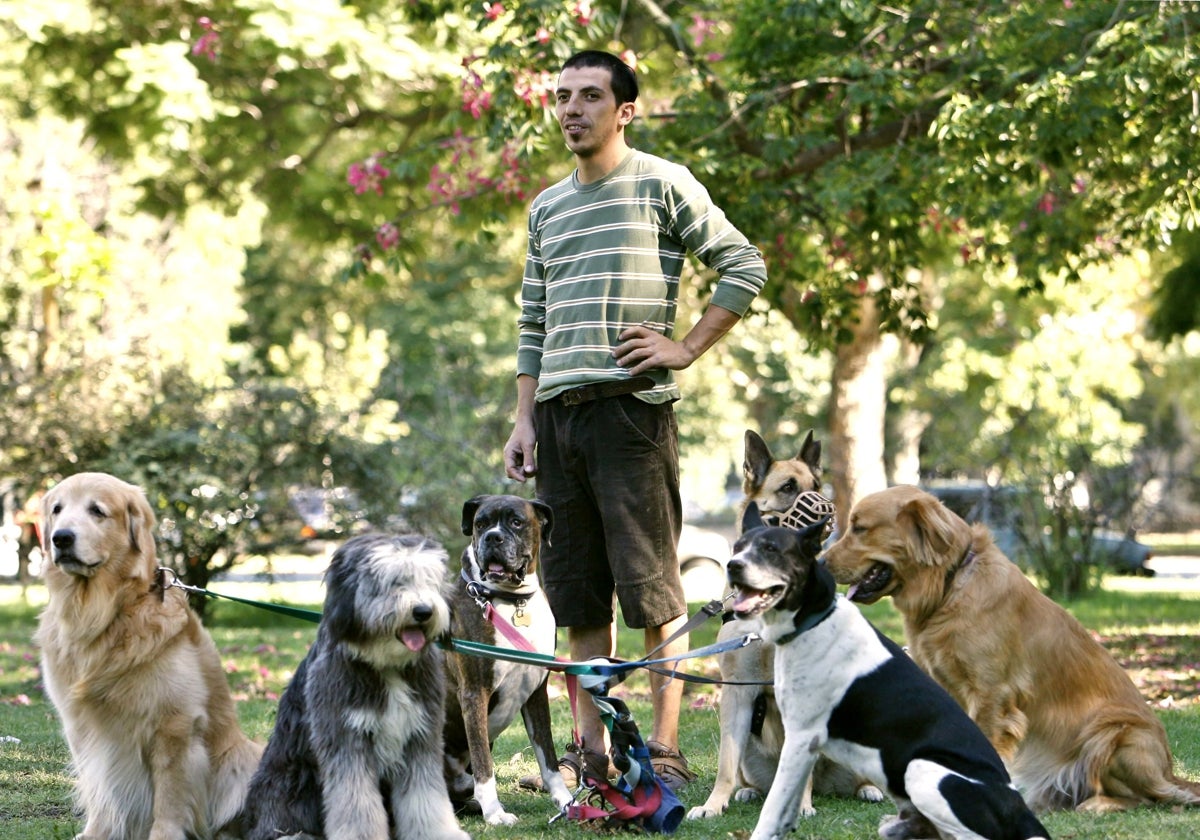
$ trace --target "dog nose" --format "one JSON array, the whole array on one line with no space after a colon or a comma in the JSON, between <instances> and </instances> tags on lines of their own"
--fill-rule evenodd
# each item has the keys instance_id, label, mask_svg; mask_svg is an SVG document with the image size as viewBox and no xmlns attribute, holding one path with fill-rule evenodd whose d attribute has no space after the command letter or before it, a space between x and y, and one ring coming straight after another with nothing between
<instances>
[{"instance_id":1,"label":"dog nose","mask_svg":"<svg viewBox=\"0 0 1200 840\"><path fill-rule=\"evenodd\" d=\"M490 545L502 542L503 538L502 535L495 531L490 531L483 535L483 539L482 542L486 545Z\"/></svg>"},{"instance_id":2,"label":"dog nose","mask_svg":"<svg viewBox=\"0 0 1200 840\"><path fill-rule=\"evenodd\" d=\"M420 623L424 623L431 619L435 611L432 606L425 604L420 604L414 607L413 612L414 618Z\"/></svg>"},{"instance_id":3,"label":"dog nose","mask_svg":"<svg viewBox=\"0 0 1200 840\"><path fill-rule=\"evenodd\" d=\"M52 535L51 540L52 544L56 549L65 550L72 548L75 542L76 537L74 531L67 529L61 529L55 531Z\"/></svg>"},{"instance_id":4,"label":"dog nose","mask_svg":"<svg viewBox=\"0 0 1200 840\"><path fill-rule=\"evenodd\" d=\"M745 566L744 560L734 557L729 560L726 565L727 572L739 572L743 570Z\"/></svg>"}]
</instances>

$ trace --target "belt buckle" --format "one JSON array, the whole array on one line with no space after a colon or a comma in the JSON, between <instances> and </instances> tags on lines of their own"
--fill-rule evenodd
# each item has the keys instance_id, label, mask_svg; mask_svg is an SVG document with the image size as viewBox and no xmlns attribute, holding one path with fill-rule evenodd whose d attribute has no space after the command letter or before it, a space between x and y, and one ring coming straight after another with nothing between
<instances>
[{"instance_id":1,"label":"belt buckle","mask_svg":"<svg viewBox=\"0 0 1200 840\"><path fill-rule=\"evenodd\" d=\"M576 388L570 389L564 392L560 395L560 399L565 406L571 407L579 405L586 401L584 393L585 386L581 386Z\"/></svg>"}]
</instances>

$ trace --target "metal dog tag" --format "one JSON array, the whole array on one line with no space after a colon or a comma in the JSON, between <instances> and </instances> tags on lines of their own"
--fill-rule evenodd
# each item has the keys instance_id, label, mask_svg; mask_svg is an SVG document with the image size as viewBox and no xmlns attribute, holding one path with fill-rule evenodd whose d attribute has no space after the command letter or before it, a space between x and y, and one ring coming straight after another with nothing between
<instances>
[{"instance_id":1,"label":"metal dog tag","mask_svg":"<svg viewBox=\"0 0 1200 840\"><path fill-rule=\"evenodd\" d=\"M532 622L530 615L525 611L526 601L521 600L516 603L516 608L512 620L512 624L517 627L527 627L531 626Z\"/></svg>"}]
</instances>

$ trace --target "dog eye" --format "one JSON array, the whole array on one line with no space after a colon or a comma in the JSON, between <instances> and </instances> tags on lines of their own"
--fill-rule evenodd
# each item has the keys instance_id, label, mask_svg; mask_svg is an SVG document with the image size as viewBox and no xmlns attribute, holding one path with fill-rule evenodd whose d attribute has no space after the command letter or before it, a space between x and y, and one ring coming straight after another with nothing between
<instances>
[{"instance_id":1,"label":"dog eye","mask_svg":"<svg viewBox=\"0 0 1200 840\"><path fill-rule=\"evenodd\" d=\"M798 491L798 485L795 479L789 479L780 487L780 492L790 493Z\"/></svg>"},{"instance_id":2,"label":"dog eye","mask_svg":"<svg viewBox=\"0 0 1200 840\"><path fill-rule=\"evenodd\" d=\"M51 514L56 515L60 513L62 509L61 503L55 503L51 509Z\"/></svg>"},{"instance_id":3,"label":"dog eye","mask_svg":"<svg viewBox=\"0 0 1200 840\"><path fill-rule=\"evenodd\" d=\"M107 517L106 513L97 503L91 503L88 508L88 513L92 516L98 519L102 519Z\"/></svg>"}]
</instances>

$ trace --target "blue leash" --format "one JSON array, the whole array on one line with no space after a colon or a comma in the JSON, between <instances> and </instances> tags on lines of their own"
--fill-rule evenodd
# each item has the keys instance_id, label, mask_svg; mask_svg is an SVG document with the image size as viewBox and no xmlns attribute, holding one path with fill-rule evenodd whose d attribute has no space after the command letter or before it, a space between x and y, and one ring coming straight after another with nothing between
<instances>
[{"instance_id":1,"label":"blue leash","mask_svg":"<svg viewBox=\"0 0 1200 840\"><path fill-rule=\"evenodd\" d=\"M677 656L643 659L631 661L600 657L584 661L561 660L552 655L522 651L446 636L437 643L445 649L476 656L525 664L531 664L572 675L596 678L598 683L617 676L617 683L637 668L646 668L685 680L706 683L715 681L653 667L694 658L714 655L745 646L761 639L758 634L748 633L741 636L692 650ZM320 621L322 613L318 611L226 595L182 583L174 570L167 567L159 567L154 589L161 594L168 588L178 588L189 593L232 601L315 623ZM698 614L712 615L710 604Z\"/></svg>"}]
</instances>

